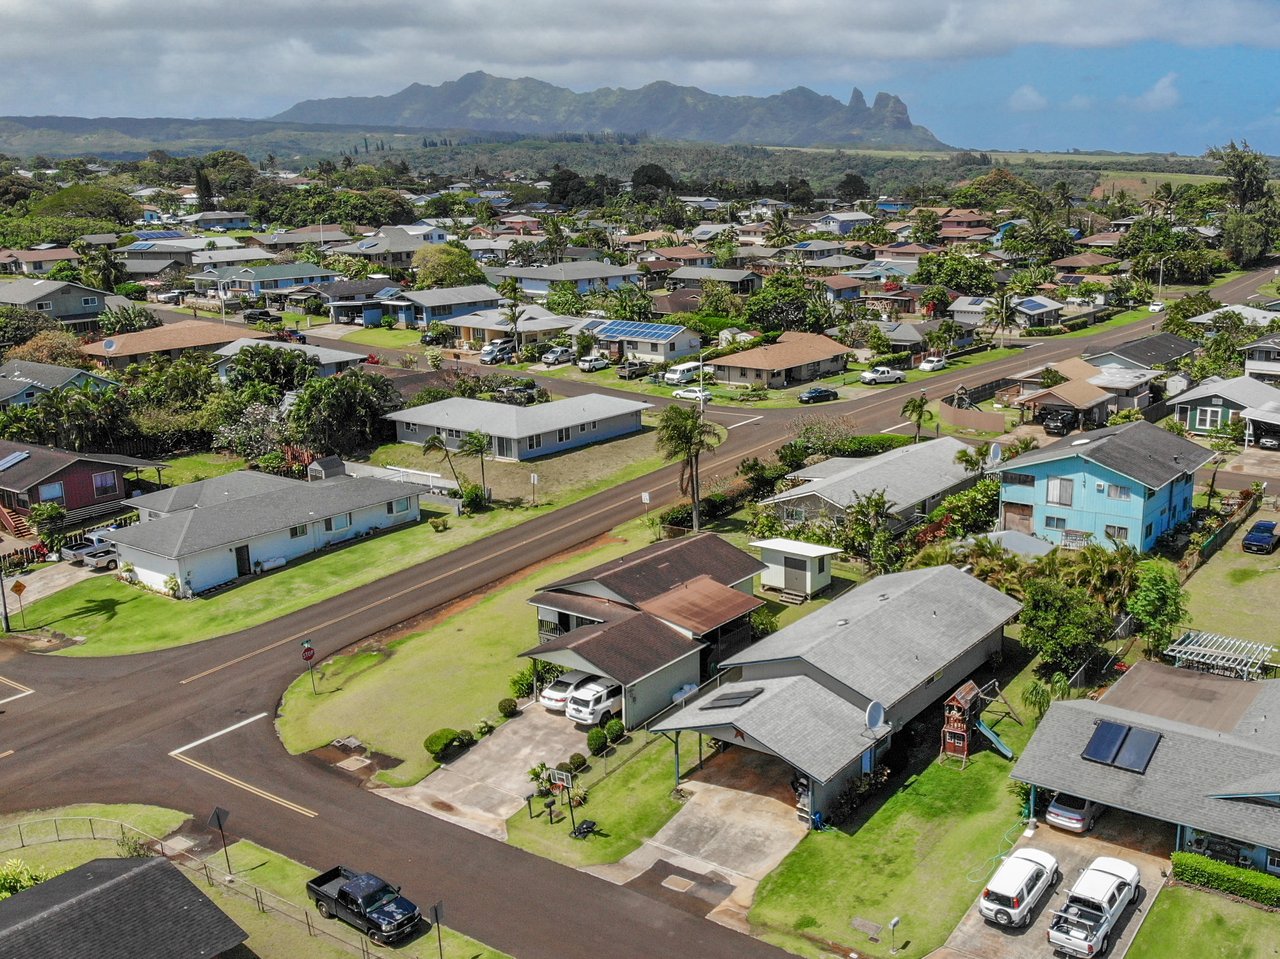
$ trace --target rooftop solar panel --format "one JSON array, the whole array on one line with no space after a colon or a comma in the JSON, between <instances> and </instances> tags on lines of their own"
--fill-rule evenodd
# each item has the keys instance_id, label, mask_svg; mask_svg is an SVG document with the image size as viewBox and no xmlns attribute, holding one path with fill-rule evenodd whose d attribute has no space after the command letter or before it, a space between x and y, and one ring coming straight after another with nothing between
<instances>
[{"instance_id":1,"label":"rooftop solar panel","mask_svg":"<svg viewBox=\"0 0 1280 959\"><path fill-rule=\"evenodd\" d=\"M1140 774L1144 774L1162 737L1159 732L1138 728L1130 728L1129 732L1114 759L1113 766Z\"/></svg>"},{"instance_id":2,"label":"rooftop solar panel","mask_svg":"<svg viewBox=\"0 0 1280 959\"><path fill-rule=\"evenodd\" d=\"M1099 722L1082 754L1082 758L1106 765L1112 764L1131 728L1127 725L1104 720Z\"/></svg>"}]
</instances>

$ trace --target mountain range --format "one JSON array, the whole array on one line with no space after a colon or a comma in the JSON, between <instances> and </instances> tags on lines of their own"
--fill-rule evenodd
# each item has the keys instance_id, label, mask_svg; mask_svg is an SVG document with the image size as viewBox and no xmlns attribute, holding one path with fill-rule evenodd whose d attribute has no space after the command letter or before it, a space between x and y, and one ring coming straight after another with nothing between
<instances>
[{"instance_id":1,"label":"mountain range","mask_svg":"<svg viewBox=\"0 0 1280 959\"><path fill-rule=\"evenodd\" d=\"M906 104L894 94L878 93L869 107L862 92L855 88L847 104L802 86L766 97L720 95L659 80L637 89L606 88L580 93L532 78L508 79L477 71L436 86L415 83L390 96L329 98L303 101L274 117L273 121L309 124L375 125L415 129L465 128L477 130L541 134L605 132L642 133L658 138L737 144L793 146L848 146L947 150L927 128L912 123Z\"/></svg>"}]
</instances>

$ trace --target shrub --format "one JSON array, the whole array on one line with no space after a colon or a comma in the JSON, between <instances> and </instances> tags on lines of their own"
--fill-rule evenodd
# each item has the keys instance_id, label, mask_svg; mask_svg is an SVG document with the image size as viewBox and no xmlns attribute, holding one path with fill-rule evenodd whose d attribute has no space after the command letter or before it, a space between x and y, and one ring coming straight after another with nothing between
<instances>
[{"instance_id":1,"label":"shrub","mask_svg":"<svg viewBox=\"0 0 1280 959\"><path fill-rule=\"evenodd\" d=\"M609 743L618 743L625 735L626 731L622 720L615 718L611 718L606 724L604 728Z\"/></svg>"},{"instance_id":2,"label":"shrub","mask_svg":"<svg viewBox=\"0 0 1280 959\"><path fill-rule=\"evenodd\" d=\"M476 741L476 735L469 729L463 729L458 731L456 739L456 744L462 748L468 748L474 745Z\"/></svg>"},{"instance_id":3,"label":"shrub","mask_svg":"<svg viewBox=\"0 0 1280 959\"><path fill-rule=\"evenodd\" d=\"M502 698L498 704L498 709L499 713L503 718L508 719L514 717L518 712L518 708L516 700L512 698Z\"/></svg>"},{"instance_id":4,"label":"shrub","mask_svg":"<svg viewBox=\"0 0 1280 959\"><path fill-rule=\"evenodd\" d=\"M588 732L587 739L588 748L590 753L597 756L602 754L606 749L608 745L608 738L605 730L598 727L594 727Z\"/></svg>"},{"instance_id":5,"label":"shrub","mask_svg":"<svg viewBox=\"0 0 1280 959\"><path fill-rule=\"evenodd\" d=\"M459 737L459 731L449 728L441 728L429 735L424 742L424 748L438 761L452 747Z\"/></svg>"},{"instance_id":6,"label":"shrub","mask_svg":"<svg viewBox=\"0 0 1280 959\"><path fill-rule=\"evenodd\" d=\"M585 768L588 762L587 758L582 753L574 752L569 758L568 764L571 772L577 773Z\"/></svg>"},{"instance_id":7,"label":"shrub","mask_svg":"<svg viewBox=\"0 0 1280 959\"><path fill-rule=\"evenodd\" d=\"M1173 877L1180 881L1220 891L1271 907L1280 907L1280 878L1254 870L1220 862L1195 853L1177 852L1172 854Z\"/></svg>"}]
</instances>

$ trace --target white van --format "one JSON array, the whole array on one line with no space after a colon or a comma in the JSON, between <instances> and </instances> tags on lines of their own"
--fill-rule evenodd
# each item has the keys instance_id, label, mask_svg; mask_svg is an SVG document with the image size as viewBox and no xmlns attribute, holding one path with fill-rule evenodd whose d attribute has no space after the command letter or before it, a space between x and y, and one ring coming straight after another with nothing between
<instances>
[{"instance_id":1,"label":"white van","mask_svg":"<svg viewBox=\"0 0 1280 959\"><path fill-rule=\"evenodd\" d=\"M702 364L698 362L687 362L670 367L664 375L664 382L669 385L680 385L694 382L698 380Z\"/></svg>"}]
</instances>

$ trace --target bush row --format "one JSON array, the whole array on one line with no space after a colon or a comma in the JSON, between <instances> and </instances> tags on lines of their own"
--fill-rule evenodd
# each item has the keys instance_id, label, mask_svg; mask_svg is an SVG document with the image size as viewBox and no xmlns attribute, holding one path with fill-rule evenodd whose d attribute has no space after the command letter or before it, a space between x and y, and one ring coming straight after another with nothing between
<instances>
[{"instance_id":1,"label":"bush row","mask_svg":"<svg viewBox=\"0 0 1280 959\"><path fill-rule=\"evenodd\" d=\"M1172 855L1173 877L1179 881L1219 891L1271 907L1280 907L1280 878L1251 869L1220 862L1199 854L1175 851Z\"/></svg>"}]
</instances>

